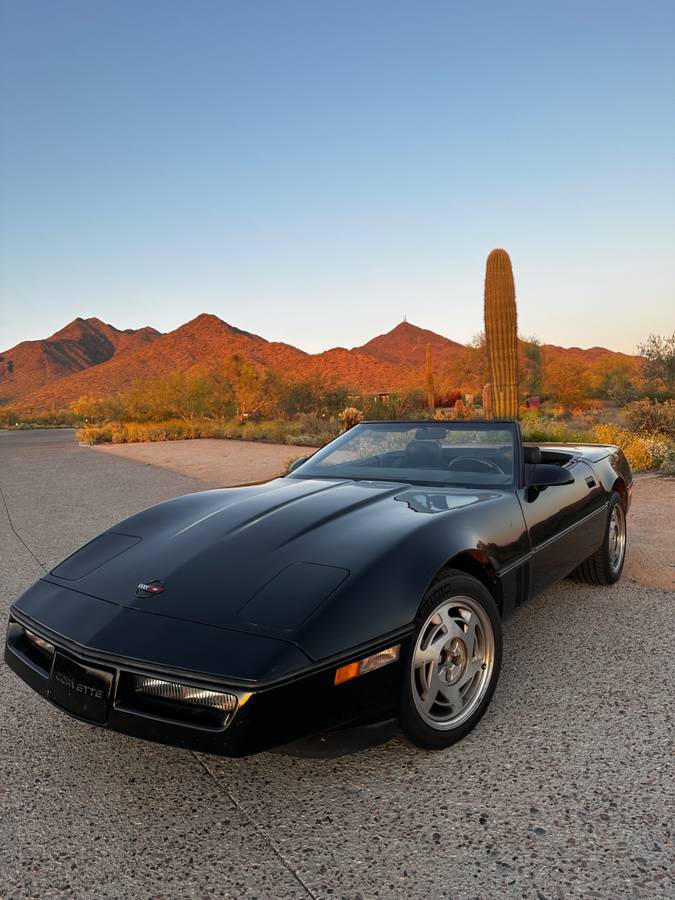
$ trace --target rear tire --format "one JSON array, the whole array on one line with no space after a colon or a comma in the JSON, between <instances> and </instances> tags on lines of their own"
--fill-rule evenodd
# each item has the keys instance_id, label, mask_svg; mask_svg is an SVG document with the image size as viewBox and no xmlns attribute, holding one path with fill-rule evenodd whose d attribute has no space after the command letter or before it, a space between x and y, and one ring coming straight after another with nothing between
<instances>
[{"instance_id":1,"label":"rear tire","mask_svg":"<svg viewBox=\"0 0 675 900\"><path fill-rule=\"evenodd\" d=\"M607 521L603 543L597 551L577 567L572 574L573 579L594 585L610 585L615 583L620 579L624 565L627 540L626 519L626 514L621 497L617 492L613 492L608 506Z\"/></svg>"},{"instance_id":2,"label":"rear tire","mask_svg":"<svg viewBox=\"0 0 675 900\"><path fill-rule=\"evenodd\" d=\"M416 621L417 625L406 664L405 679L399 711L400 724L407 737L416 745L426 749L441 749L452 745L471 731L485 713L497 685L502 661L502 631L500 615L493 596L480 581L458 570L448 570L444 577L430 588L421 604Z\"/></svg>"}]
</instances>

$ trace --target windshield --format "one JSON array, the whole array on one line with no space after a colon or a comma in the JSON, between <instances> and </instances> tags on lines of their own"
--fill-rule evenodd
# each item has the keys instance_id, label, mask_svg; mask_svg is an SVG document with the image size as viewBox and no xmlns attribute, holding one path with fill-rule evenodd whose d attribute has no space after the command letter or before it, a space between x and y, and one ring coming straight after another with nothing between
<instances>
[{"instance_id":1,"label":"windshield","mask_svg":"<svg viewBox=\"0 0 675 900\"><path fill-rule=\"evenodd\" d=\"M312 478L321 477L379 480L459 486L508 486L514 482L515 430L507 424L485 422L411 423L376 422L361 424L351 429L319 451L292 473L294 477Z\"/></svg>"}]
</instances>

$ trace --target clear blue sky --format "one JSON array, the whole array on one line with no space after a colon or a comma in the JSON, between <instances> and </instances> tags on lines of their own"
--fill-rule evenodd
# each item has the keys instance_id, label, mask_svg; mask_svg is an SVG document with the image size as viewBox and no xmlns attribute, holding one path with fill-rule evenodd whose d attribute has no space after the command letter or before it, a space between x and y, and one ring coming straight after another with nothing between
<instances>
[{"instance_id":1,"label":"clear blue sky","mask_svg":"<svg viewBox=\"0 0 675 900\"><path fill-rule=\"evenodd\" d=\"M0 348L50 333L77 315L96 315L122 328L149 323L166 331L206 310L246 329L314 351L335 345L352 346L394 326L403 317L464 342L482 328L482 281L486 254L497 245L510 250L516 276L521 332L563 345L603 345L630 351L649 333L675 329L675 178L674 86L675 4L672 0L537 0L533 2L410 2L355 0L271 2L4 0L0 15L0 198Z\"/></svg>"}]
</instances>

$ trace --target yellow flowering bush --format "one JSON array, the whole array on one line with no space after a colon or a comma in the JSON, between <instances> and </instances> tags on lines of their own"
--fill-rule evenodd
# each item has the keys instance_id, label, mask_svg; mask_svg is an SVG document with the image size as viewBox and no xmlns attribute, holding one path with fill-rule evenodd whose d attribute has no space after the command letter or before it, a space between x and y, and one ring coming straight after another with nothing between
<instances>
[{"instance_id":1,"label":"yellow flowering bush","mask_svg":"<svg viewBox=\"0 0 675 900\"><path fill-rule=\"evenodd\" d=\"M659 468L669 452L669 442L657 433L653 433L627 430L615 424L599 424L594 427L593 432L595 439L598 443L612 444L618 446L624 453L632 469L637 470Z\"/></svg>"}]
</instances>

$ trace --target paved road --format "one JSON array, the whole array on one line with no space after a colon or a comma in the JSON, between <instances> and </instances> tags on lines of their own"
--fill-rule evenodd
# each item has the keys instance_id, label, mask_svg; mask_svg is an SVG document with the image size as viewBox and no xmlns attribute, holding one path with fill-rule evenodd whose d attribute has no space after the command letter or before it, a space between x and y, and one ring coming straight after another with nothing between
<instances>
[{"instance_id":1,"label":"paved road","mask_svg":"<svg viewBox=\"0 0 675 900\"><path fill-rule=\"evenodd\" d=\"M145 743L72 721L32 693L3 664L0 668L0 897L159 898L215 896L237 898L469 898L672 897L673 746L675 594L624 583L611 591L565 583L519 611L505 628L506 663L489 715L468 738L449 751L431 755L414 749L399 738L352 755L326 761L268 753L245 760L227 760ZM203 486L185 476L78 447L69 431L0 433L0 536L0 599L2 610L47 567L100 530L144 505Z\"/></svg>"}]
</instances>

